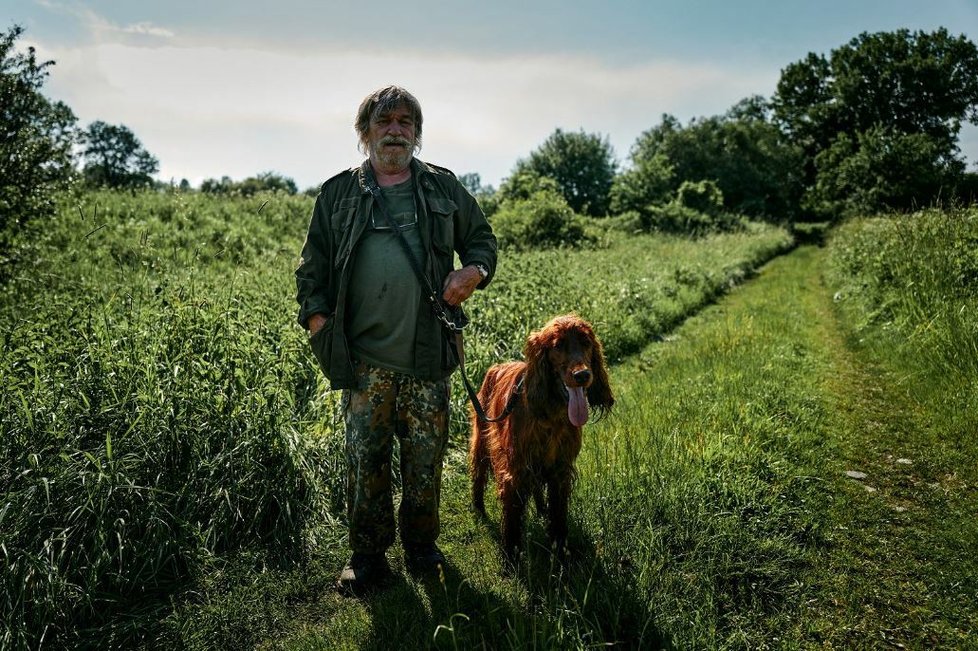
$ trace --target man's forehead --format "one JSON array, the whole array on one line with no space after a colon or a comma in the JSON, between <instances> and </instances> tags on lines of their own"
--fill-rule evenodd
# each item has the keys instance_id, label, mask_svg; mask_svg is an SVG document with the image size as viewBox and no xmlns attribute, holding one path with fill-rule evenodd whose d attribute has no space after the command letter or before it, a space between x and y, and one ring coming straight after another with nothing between
<instances>
[{"instance_id":1,"label":"man's forehead","mask_svg":"<svg viewBox=\"0 0 978 651\"><path fill-rule=\"evenodd\" d=\"M403 100L392 106L378 105L371 116L371 120L377 120L388 117L394 116L401 117L406 115L414 119L414 112L406 102Z\"/></svg>"}]
</instances>

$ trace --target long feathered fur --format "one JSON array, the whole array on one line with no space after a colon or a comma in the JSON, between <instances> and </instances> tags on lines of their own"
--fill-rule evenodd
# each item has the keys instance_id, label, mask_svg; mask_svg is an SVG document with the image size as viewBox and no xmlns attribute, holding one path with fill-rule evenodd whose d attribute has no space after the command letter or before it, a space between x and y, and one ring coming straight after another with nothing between
<instances>
[{"instance_id":1,"label":"long feathered fur","mask_svg":"<svg viewBox=\"0 0 978 651\"><path fill-rule=\"evenodd\" d=\"M502 503L501 527L504 550L511 558L518 552L525 508L531 496L535 499L537 510L547 516L549 533L558 550L562 552L566 541L568 501L575 476L574 463L581 449L581 427L573 425L569 416L568 395L575 387L584 390L590 410L600 417L613 407L614 399L609 384L602 346L589 323L573 314L557 317L529 336L524 349L525 362L516 361L497 365L489 369L479 392L479 399L490 416L501 414L522 376L523 389L509 418L495 423L481 421L471 410L471 434L469 446L469 460L473 505L481 513L485 514L484 497L489 471L494 475L497 494Z\"/></svg>"}]
</instances>

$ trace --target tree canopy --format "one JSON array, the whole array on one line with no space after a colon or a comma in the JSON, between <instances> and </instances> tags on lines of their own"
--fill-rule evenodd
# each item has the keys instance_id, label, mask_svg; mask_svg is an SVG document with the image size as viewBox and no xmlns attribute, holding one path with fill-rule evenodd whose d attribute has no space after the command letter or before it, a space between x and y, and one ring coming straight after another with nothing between
<instances>
[{"instance_id":1,"label":"tree canopy","mask_svg":"<svg viewBox=\"0 0 978 651\"><path fill-rule=\"evenodd\" d=\"M943 27L931 33L905 30L860 35L826 56L813 54L784 68L772 102L775 119L786 135L804 150L805 206L817 212L832 213L852 206L852 188L861 188L863 209L904 208L932 199L943 188L955 185L963 172L956 141L963 121L978 122L978 48L964 36L953 37ZM926 179L926 183L913 182L898 189L899 179ZM889 167L895 163L899 172Z\"/></svg>"},{"instance_id":2,"label":"tree canopy","mask_svg":"<svg viewBox=\"0 0 978 651\"><path fill-rule=\"evenodd\" d=\"M671 200L682 184L688 182L712 181L722 193L725 210L780 222L792 218L800 191L796 170L801 162L800 154L769 118L769 110L763 98L751 97L740 102L723 115L691 120L685 127L674 116L664 115L660 124L640 135L630 153L632 167L617 179L613 193L613 205L620 210L639 210Z\"/></svg>"},{"instance_id":3,"label":"tree canopy","mask_svg":"<svg viewBox=\"0 0 978 651\"><path fill-rule=\"evenodd\" d=\"M38 62L34 48L28 48L27 53L15 53L15 40L23 33L23 28L15 26L0 35L0 249L6 248L8 236L31 217L46 214L51 208L50 194L69 180L73 171L71 150L74 140L76 119L70 108L61 102L52 102L40 92L52 61Z\"/></svg>"},{"instance_id":4,"label":"tree canopy","mask_svg":"<svg viewBox=\"0 0 978 651\"><path fill-rule=\"evenodd\" d=\"M159 170L158 160L144 149L140 142L130 129L123 125L111 125L101 121L94 121L82 135L84 165L83 174L87 182L95 186L105 186L117 188L128 188L153 185L151 175Z\"/></svg>"},{"instance_id":5,"label":"tree canopy","mask_svg":"<svg viewBox=\"0 0 978 651\"><path fill-rule=\"evenodd\" d=\"M582 130L578 132L566 132L558 128L528 158L518 161L510 179L535 179L542 177L553 179L563 197L575 212L595 216L607 214L610 202L610 193L617 167L613 150L608 140L596 134L588 134ZM519 189L515 183L504 183L500 190L506 193L510 188L524 195L528 191Z\"/></svg>"}]
</instances>

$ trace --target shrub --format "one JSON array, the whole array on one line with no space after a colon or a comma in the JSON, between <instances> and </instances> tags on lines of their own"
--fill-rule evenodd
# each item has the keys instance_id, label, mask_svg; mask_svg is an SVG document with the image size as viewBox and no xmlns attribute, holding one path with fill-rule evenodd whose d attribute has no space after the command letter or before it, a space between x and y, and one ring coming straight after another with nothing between
<instances>
[{"instance_id":1,"label":"shrub","mask_svg":"<svg viewBox=\"0 0 978 651\"><path fill-rule=\"evenodd\" d=\"M518 250L567 246L575 246L591 241L586 232L584 220L575 213L559 193L548 188L534 193L526 200L506 201L491 220L492 228L501 246Z\"/></svg>"}]
</instances>

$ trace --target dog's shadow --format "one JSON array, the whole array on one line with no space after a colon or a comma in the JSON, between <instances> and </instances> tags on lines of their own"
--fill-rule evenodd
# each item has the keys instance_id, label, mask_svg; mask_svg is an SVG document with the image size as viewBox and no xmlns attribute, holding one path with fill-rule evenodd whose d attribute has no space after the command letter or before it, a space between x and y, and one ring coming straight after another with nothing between
<instances>
[{"instance_id":1,"label":"dog's shadow","mask_svg":"<svg viewBox=\"0 0 978 651\"><path fill-rule=\"evenodd\" d=\"M570 518L566 552L559 557L547 534L545 515L539 514L531 499L525 515L523 540L519 557L507 560L502 551L502 541L496 513L487 503L487 515L473 510L473 516L481 527L497 544L502 562L501 573L506 580L518 582L531 598L531 618L535 621L522 623L537 629L548 625L538 619L541 613L557 619L552 625L566 629L570 622L582 639L617 648L653 649L672 648L668 637L656 628L647 597L641 593L633 573L601 554L574 516ZM511 626L518 630L521 622L511 622Z\"/></svg>"}]
</instances>

